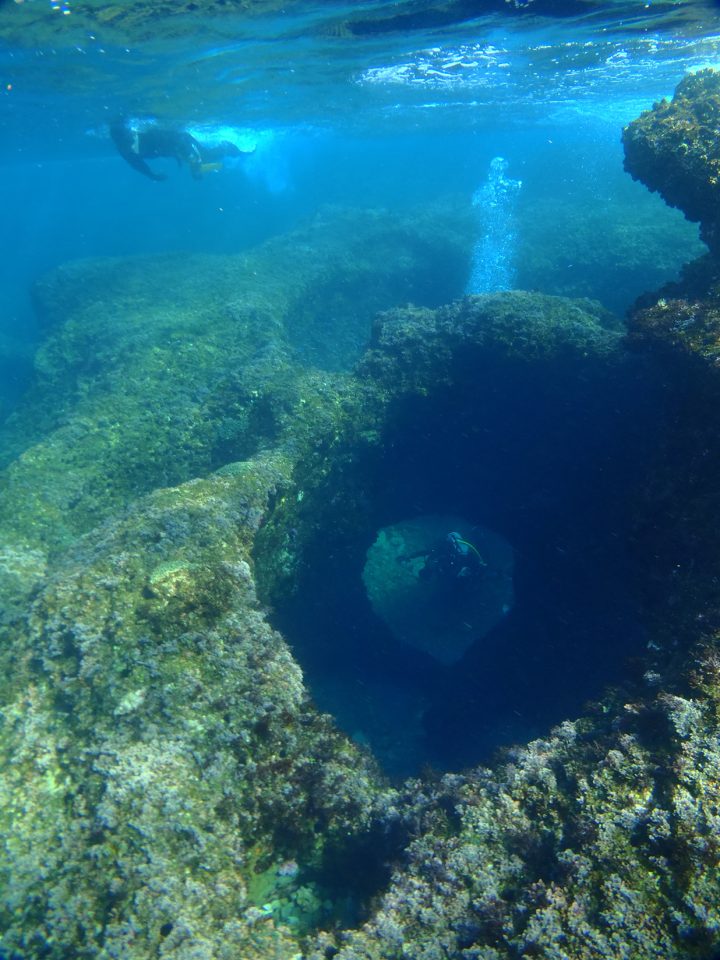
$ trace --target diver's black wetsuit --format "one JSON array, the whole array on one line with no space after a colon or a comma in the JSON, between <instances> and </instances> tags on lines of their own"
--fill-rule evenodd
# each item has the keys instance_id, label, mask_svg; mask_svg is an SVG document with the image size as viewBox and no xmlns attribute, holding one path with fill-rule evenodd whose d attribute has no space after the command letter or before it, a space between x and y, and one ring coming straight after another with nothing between
<instances>
[{"instance_id":1,"label":"diver's black wetsuit","mask_svg":"<svg viewBox=\"0 0 720 960\"><path fill-rule=\"evenodd\" d=\"M216 161L225 156L237 154L241 151L233 144L226 141L211 147L201 145L188 131L164 129L151 125L136 128L124 119L110 124L110 135L119 153L134 169L153 180L158 181L166 179L164 174L155 173L145 160L163 157L175 158L178 163L187 163L194 178L199 180L203 171L203 164Z\"/></svg>"},{"instance_id":2,"label":"diver's black wetsuit","mask_svg":"<svg viewBox=\"0 0 720 960\"><path fill-rule=\"evenodd\" d=\"M426 562L419 572L419 577L424 580L431 580L440 585L453 586L462 586L465 590L475 585L484 576L487 564L474 546L457 532L451 532L427 549L418 551L402 559L407 560L424 557Z\"/></svg>"}]
</instances>

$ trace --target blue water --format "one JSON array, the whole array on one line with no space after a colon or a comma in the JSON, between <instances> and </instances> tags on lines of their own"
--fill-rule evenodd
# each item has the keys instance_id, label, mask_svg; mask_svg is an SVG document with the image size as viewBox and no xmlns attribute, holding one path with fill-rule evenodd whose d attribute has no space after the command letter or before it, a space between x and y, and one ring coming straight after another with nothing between
<instances>
[{"instance_id":1,"label":"blue water","mask_svg":"<svg viewBox=\"0 0 720 960\"><path fill-rule=\"evenodd\" d=\"M0 155L2 202L0 282L4 293L0 332L21 340L33 337L35 320L28 292L34 280L54 265L80 257L135 254L170 250L235 251L284 231L326 203L397 207L426 204L449 194L472 200L495 156L507 158L511 177L525 182L527 195L561 196L585 183L592 191L621 179L620 128L656 99L670 93L686 70L717 62L720 30L713 3L590 4L591 17L536 17L531 9L472 18L462 9L453 23L453 4L295 3L285 12L243 17L178 16L143 27L92 18L78 5L29 0L3 4L0 33ZM107 136L107 120L127 112L160 117L163 123L235 128L258 145L255 155L198 184L178 169L161 185L146 182L117 157Z\"/></svg>"}]
</instances>

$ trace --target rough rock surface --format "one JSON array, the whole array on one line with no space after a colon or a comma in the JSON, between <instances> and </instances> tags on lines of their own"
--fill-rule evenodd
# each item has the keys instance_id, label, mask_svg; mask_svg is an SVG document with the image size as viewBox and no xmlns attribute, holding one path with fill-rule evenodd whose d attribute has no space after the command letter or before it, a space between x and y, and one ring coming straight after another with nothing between
<instances>
[{"instance_id":1,"label":"rough rock surface","mask_svg":"<svg viewBox=\"0 0 720 960\"><path fill-rule=\"evenodd\" d=\"M598 705L526 746L513 749L494 770L477 769L388 789L370 757L315 710L285 639L271 627L258 595L280 601L298 587L312 538L351 538L374 511L395 425L419 409L418 437L430 427L435 403L452 399L455 419L437 418L444 433L485 428L483 406L463 403L496 392L510 370L538 389L573 393L575 404L626 369L629 356L601 310L554 298L514 293L474 298L438 310L399 308L378 319L370 350L354 374L303 371L290 361L253 367L247 340L239 350L257 377L248 385L214 394L218 366L194 363L185 348L219 357L225 338L200 340L194 327L175 341L167 333L195 320L181 303L168 308L155 328L135 323L136 343L112 323L102 363L78 370L79 345L100 336L101 319L95 308L55 322L40 361L60 393L63 423L43 423L35 444L6 468L19 519L6 507L1 523L29 548L51 540L55 551L36 558L32 590L0 635L0 947L25 959L261 958L330 960L456 960L708 958L720 944L719 733L720 674L713 630L699 622L711 583L718 580L718 533L706 517L715 495L709 468L720 448L714 435L716 393L702 382L692 403L674 410L677 437L690 435L692 477L679 476L675 457L653 464L658 483L644 499L655 528L638 527L636 548L650 572L670 577L678 549L700 544L707 563L670 581L677 597L662 610L664 625L648 616L654 659L643 683L604 696ZM41 484L54 474L76 477L81 495L102 477L111 487L92 516L66 522L73 501L47 516ZM160 419L179 406L188 422L146 449L139 409L143 388L160 398ZM110 394L119 402L128 383L136 412L104 426L95 418ZM241 424L220 454L208 455L228 408ZM694 341L679 350L668 344L680 381L698 362ZM301 287L303 303L332 286L315 274ZM272 424L247 416L259 397L268 397ZM272 312L282 349L291 351L282 311ZM135 476L151 471L142 481L128 481L121 467L134 451ZM197 405L218 411L205 434ZM123 313L121 270L110 308ZM669 517L651 512L662 489ZM162 388L163 368L177 386Z\"/></svg>"},{"instance_id":2,"label":"rough rock surface","mask_svg":"<svg viewBox=\"0 0 720 960\"><path fill-rule=\"evenodd\" d=\"M281 432L284 419L300 400L300 364L313 364L325 370L348 368L363 349L375 310L410 300L429 302L457 290L467 256L455 227L432 218L401 221L380 212L355 213L338 210L320 216L305 229L239 256L186 256L84 261L60 267L39 283L34 295L47 333L36 355L36 378L22 406L7 421L0 437L0 511L0 583L16 589L20 606L46 561L133 498L161 486L173 485L254 453L261 442L272 442ZM427 289L427 272L441 262L446 266L447 291Z\"/></svg>"},{"instance_id":3,"label":"rough rock surface","mask_svg":"<svg viewBox=\"0 0 720 960\"><path fill-rule=\"evenodd\" d=\"M23 628L2 637L2 842L0 924L4 949L22 956L152 957L292 956L297 950L291 922L285 929L274 922L280 865L290 857L315 870L368 829L381 792L372 763L348 743L309 704L300 673L281 637L269 627L256 599L247 549L270 495L287 480L283 462L265 457L148 497L80 542L55 570L32 605ZM302 878L284 889L285 906L291 911L294 895L322 899ZM252 895L261 875L267 875L261 899Z\"/></svg>"},{"instance_id":4,"label":"rough rock surface","mask_svg":"<svg viewBox=\"0 0 720 960\"><path fill-rule=\"evenodd\" d=\"M626 127L623 132L626 170L652 190L660 193L667 203L680 209L689 220L701 223L701 238L717 253L720 242L720 161L717 148L718 128L720 124L720 74L708 68L686 77L678 86L672 99L659 102Z\"/></svg>"}]
</instances>

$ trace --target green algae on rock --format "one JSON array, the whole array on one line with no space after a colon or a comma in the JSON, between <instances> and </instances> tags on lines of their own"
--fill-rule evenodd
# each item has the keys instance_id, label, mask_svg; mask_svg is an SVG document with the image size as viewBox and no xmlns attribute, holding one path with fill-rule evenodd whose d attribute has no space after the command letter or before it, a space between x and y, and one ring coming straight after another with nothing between
<instances>
[{"instance_id":1,"label":"green algae on rock","mask_svg":"<svg viewBox=\"0 0 720 960\"><path fill-rule=\"evenodd\" d=\"M634 312L630 321L630 342L652 343L691 355L709 365L715 366L720 364L720 299L716 297L697 300L689 300L677 298L668 300L662 297L651 307Z\"/></svg>"},{"instance_id":2,"label":"green algae on rock","mask_svg":"<svg viewBox=\"0 0 720 960\"><path fill-rule=\"evenodd\" d=\"M147 491L203 475L229 461L243 460L280 434L285 419L303 400L299 386L300 361L332 370L351 365L365 345L374 311L412 299L451 295L460 285L466 254L452 217L429 215L401 220L382 213L335 210L319 216L310 226L246 254L234 256L174 256L83 261L59 268L39 283L34 294L46 332L36 358L36 377L23 404L7 421L0 437L0 534L14 556L57 555L110 514ZM439 258L446 262L448 290L430 291L425 278ZM12 580L26 597L35 581Z\"/></svg>"},{"instance_id":3,"label":"green algae on rock","mask_svg":"<svg viewBox=\"0 0 720 960\"><path fill-rule=\"evenodd\" d=\"M50 567L36 554L5 553L33 596L0 630L0 823L0 949L33 960L65 957L190 960L337 958L344 960L571 958L704 958L718 946L717 755L719 670L709 638L690 674L659 672L630 694L611 693L585 715L506 755L502 765L388 788L372 759L312 706L299 665L263 605L296 603L315 576L331 592L318 560L337 550L336 574L361 566L372 533L408 498L393 444L403 438L423 454L431 437L442 437L448 459L474 453L479 478L488 413L524 391L525 411L543 399L553 418L582 427L575 435L618 433L626 412L612 409L637 370L612 319L596 305L516 292L471 298L441 308L413 307L385 311L374 326L371 347L353 372L300 369L287 317L311 330L315 317L311 250L298 252L297 284L238 320L221 312L237 279L226 263L227 287L202 307L145 308L124 326L120 306L102 341L97 299L61 327L53 319L41 360L48 379L16 421L17 428L57 387L62 416L6 471L21 516L3 515L3 525L26 543L54 544ZM506 449L522 448L526 487L585 492L602 481L598 471L575 473L583 451L540 419L535 444L522 437L502 438ZM158 417L182 413L188 420L143 451L142 396L158 396ZM71 499L45 514L42 481L69 464L78 479L76 517ZM699 525L702 501L691 511L692 537L716 546L713 530ZM101 352L98 367L79 362L97 333ZM397 298L403 288L388 270L382 297ZM95 426L115 413L102 442L91 440ZM685 622L679 658L692 647L691 627ZM81 505L84 492L99 490L92 512ZM678 544L658 542L667 564Z\"/></svg>"},{"instance_id":4,"label":"green algae on rock","mask_svg":"<svg viewBox=\"0 0 720 960\"><path fill-rule=\"evenodd\" d=\"M340 960L404 957L435 958L472 956L492 960L526 957L581 960L707 957L717 946L717 853L704 838L716 829L714 810L720 797L717 782L717 719L698 701L662 696L648 705L608 701L596 715L558 726L548 737L516 750L493 772L480 769L464 776L448 775L438 786L430 803L425 793L422 814L428 827L408 848L406 867L398 872L370 922L336 941L321 936L313 960L331 952ZM673 735L653 748L651 725L665 719ZM442 811L452 810L450 822L442 820Z\"/></svg>"},{"instance_id":5,"label":"green algae on rock","mask_svg":"<svg viewBox=\"0 0 720 960\"><path fill-rule=\"evenodd\" d=\"M436 413L447 395L454 390L471 421L485 402L478 398L504 388L509 398L515 383L538 376L540 392L557 396L564 407L577 390L577 415L587 417L587 405L599 378L611 380L625 360L614 318L595 303L517 292L469 297L438 310L416 307L399 308L377 315L369 349L356 367L356 375L334 399L349 433L336 437L334 457L322 451L299 464L296 476L303 495L283 498L259 535L263 545L257 571L267 597L273 602L298 591L298 570L317 571L323 554L347 558L337 566L363 567L365 547L357 531L369 536L390 507L377 505L387 497L404 498L402 481L387 482L388 458L402 477L395 450L400 438L433 431L446 412ZM352 560L345 555L356 548L362 552ZM327 518L318 535L319 516Z\"/></svg>"},{"instance_id":6,"label":"green algae on rock","mask_svg":"<svg viewBox=\"0 0 720 960\"><path fill-rule=\"evenodd\" d=\"M398 838L415 832L423 788L412 788L403 809L366 755L314 710L284 639L269 626L255 593L253 567L260 567L279 590L290 584L295 566L290 524L299 549L319 520L332 520L334 504L316 499L337 470L372 445L382 455L382 421L396 401L472 372L436 350L446 336L458 357L469 343L475 353L541 367L564 354L568 371L576 362L613 363L619 339L577 305L523 294L472 299L434 315L410 310L386 317L360 378L322 375L307 376L298 405L271 451L199 479L149 493L86 533L60 556L26 614L5 630L2 647L3 784L0 807L3 823L2 946L26 957L113 956L295 957L310 915L329 929L348 913L322 886L327 864L357 860L380 885L385 858L397 856ZM419 843L434 846L433 829L448 833L447 800L432 797ZM288 888L271 878L291 875L288 861L298 864L298 883ZM449 900L438 908L450 917L458 906ZM385 937L377 936L374 951L386 951Z\"/></svg>"},{"instance_id":7,"label":"green algae on rock","mask_svg":"<svg viewBox=\"0 0 720 960\"><path fill-rule=\"evenodd\" d=\"M684 78L678 86L671 101L662 100L626 127L623 132L626 170L652 190L658 192L669 205L679 208L689 220L700 223L702 238L716 254L720 243L720 157L717 146L717 130L720 123L720 73L710 68Z\"/></svg>"},{"instance_id":8,"label":"green algae on rock","mask_svg":"<svg viewBox=\"0 0 720 960\"><path fill-rule=\"evenodd\" d=\"M293 957L298 949L292 933L251 901L248 891L256 872L295 856L305 873L320 873L324 857L341 855L342 847L366 833L383 792L373 765L309 705L300 673L281 637L269 627L255 597L247 550L272 492L288 483L287 464L271 455L246 464L246 470L152 493L125 515L84 538L66 557L32 605L24 632L3 643L1 812L3 844L0 920L3 947L27 957L69 955L151 957L160 949L169 956Z\"/></svg>"},{"instance_id":9,"label":"green algae on rock","mask_svg":"<svg viewBox=\"0 0 720 960\"><path fill-rule=\"evenodd\" d=\"M718 857L713 845L701 840L713 826L713 809L720 796L715 775L717 724L714 703L665 668L664 675L647 671L646 693L612 694L580 720L563 723L547 737L512 751L497 769L447 776L437 785L410 785L399 808L415 832L371 918L359 929L320 934L308 954L315 960L329 955L344 959L471 956L491 960L528 956L551 958L703 958L719 944L716 914ZM302 500L287 498L260 533L260 571L266 564L266 588L277 601L315 561L310 524L321 525L321 542L340 568L354 561L341 553L343 544L354 543L353 525L371 527L376 520L371 500L384 501L383 477L394 476L395 461L382 465L369 451L381 435L389 450L400 434L391 425L404 407L408 418L418 417L417 397L428 409L450 390L458 390L470 409L481 410L479 386L488 370L503 362L543 370L551 382L564 370L559 386L572 405L571 370L582 380L593 370L617 371L626 361L619 335L577 304L522 293L473 298L437 311L411 309L388 312L377 324L372 347L358 369L364 380L381 384L389 405L353 459L340 458L335 469L324 467L317 494L306 475ZM442 431L462 429L443 406ZM685 633L680 658L692 651L693 634ZM684 618L665 609L668 631ZM673 558L672 543L658 544L667 563ZM431 430L430 419L420 417L418 432ZM703 683L714 685L709 665ZM670 690L653 692L663 682Z\"/></svg>"}]
</instances>

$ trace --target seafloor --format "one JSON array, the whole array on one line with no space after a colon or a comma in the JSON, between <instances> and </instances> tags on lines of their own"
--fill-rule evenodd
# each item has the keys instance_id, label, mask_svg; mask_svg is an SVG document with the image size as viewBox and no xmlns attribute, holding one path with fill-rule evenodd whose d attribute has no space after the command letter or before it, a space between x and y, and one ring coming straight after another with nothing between
<instances>
[{"instance_id":1,"label":"seafloor","mask_svg":"<svg viewBox=\"0 0 720 960\"><path fill-rule=\"evenodd\" d=\"M37 285L36 300L44 331L33 387L2 430L0 714L1 942L7 958L209 958L346 960L710 958L720 946L720 503L720 268L718 264L720 75L707 71L682 82L674 99L644 114L625 131L627 169L700 225L710 253L687 267L680 283L638 302L626 330L594 302L520 291L472 297L445 306L384 308L391 304L448 300L466 274L470 256L468 215L441 209L404 219L377 212L330 211L306 228L245 255L84 261L61 267ZM614 556L608 543L619 543L639 595L642 644L609 638L605 648L562 648L556 664L632 655L636 661L588 707L496 763L391 785L362 738L350 739L314 706L294 650L343 648L367 623L366 643L384 651L362 585L363 559L378 530L412 512L475 515L481 498L529 571L545 570L545 595L560 603L564 550L575 556ZM529 691L545 650L515 669ZM609 601L599 576L585 598L589 612ZM520 576L512 621L529 629ZM562 698L575 681L570 670L555 695Z\"/></svg>"}]
</instances>

